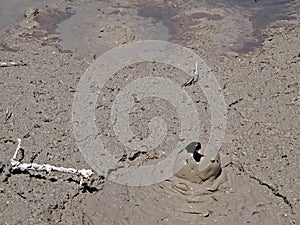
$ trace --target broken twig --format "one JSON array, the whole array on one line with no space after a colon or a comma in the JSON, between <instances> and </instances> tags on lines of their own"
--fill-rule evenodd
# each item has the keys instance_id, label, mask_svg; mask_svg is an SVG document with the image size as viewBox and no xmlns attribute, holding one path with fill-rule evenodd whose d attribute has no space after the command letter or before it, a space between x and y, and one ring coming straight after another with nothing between
<instances>
[{"instance_id":1,"label":"broken twig","mask_svg":"<svg viewBox=\"0 0 300 225\"><path fill-rule=\"evenodd\" d=\"M197 62L196 60L195 65L194 76L189 80L182 85L182 87L190 86L190 85L194 84L198 81L199 77L198 72L198 67Z\"/></svg>"},{"instance_id":2,"label":"broken twig","mask_svg":"<svg viewBox=\"0 0 300 225\"><path fill-rule=\"evenodd\" d=\"M5 112L5 124L12 116L14 114L7 109Z\"/></svg>"},{"instance_id":3,"label":"broken twig","mask_svg":"<svg viewBox=\"0 0 300 225\"><path fill-rule=\"evenodd\" d=\"M20 66L25 66L28 64L26 63L25 63L21 62L23 63L11 62L0 62L0 67L5 67Z\"/></svg>"},{"instance_id":4,"label":"broken twig","mask_svg":"<svg viewBox=\"0 0 300 225\"><path fill-rule=\"evenodd\" d=\"M83 176L84 178L88 178L89 177L93 174L92 170L83 169L79 170L72 168L58 167L47 164L26 163L22 163L16 160L17 155L21 147L21 140L19 137L17 140L17 147L15 152L11 160L12 169L15 170L19 170L23 171L28 170L43 171L48 172L55 171L67 173L71 173Z\"/></svg>"}]
</instances>

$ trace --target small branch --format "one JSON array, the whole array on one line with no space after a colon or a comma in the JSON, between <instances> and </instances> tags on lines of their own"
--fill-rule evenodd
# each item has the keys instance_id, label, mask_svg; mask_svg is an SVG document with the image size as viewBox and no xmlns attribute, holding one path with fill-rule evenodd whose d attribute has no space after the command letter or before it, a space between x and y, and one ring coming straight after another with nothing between
<instances>
[{"instance_id":1,"label":"small branch","mask_svg":"<svg viewBox=\"0 0 300 225\"><path fill-rule=\"evenodd\" d=\"M28 63L24 63L10 62L0 62L0 67L5 67L20 66L26 66L27 64Z\"/></svg>"},{"instance_id":2,"label":"small branch","mask_svg":"<svg viewBox=\"0 0 300 225\"><path fill-rule=\"evenodd\" d=\"M22 171L29 170L44 171L50 173L48 172L54 171L67 173L71 173L83 176L84 178L88 178L89 177L93 174L92 170L83 169L79 170L72 168L58 167L47 164L26 163L22 163L16 160L17 155L21 147L21 140L19 137L17 140L17 147L15 152L13 156L10 161L11 161L12 168L13 170L17 170L17 169Z\"/></svg>"},{"instance_id":3,"label":"small branch","mask_svg":"<svg viewBox=\"0 0 300 225\"><path fill-rule=\"evenodd\" d=\"M195 65L194 76L189 80L182 85L182 87L190 86L191 85L196 83L196 81L197 83L199 78L198 71L198 65L196 60Z\"/></svg>"},{"instance_id":4,"label":"small branch","mask_svg":"<svg viewBox=\"0 0 300 225\"><path fill-rule=\"evenodd\" d=\"M5 112L5 123L12 117L13 113L11 112L9 112L8 108Z\"/></svg>"},{"instance_id":5,"label":"small branch","mask_svg":"<svg viewBox=\"0 0 300 225\"><path fill-rule=\"evenodd\" d=\"M21 147L21 140L19 137L17 140L17 147L14 154L12 159L15 160L17 156L17 154Z\"/></svg>"}]
</instances>

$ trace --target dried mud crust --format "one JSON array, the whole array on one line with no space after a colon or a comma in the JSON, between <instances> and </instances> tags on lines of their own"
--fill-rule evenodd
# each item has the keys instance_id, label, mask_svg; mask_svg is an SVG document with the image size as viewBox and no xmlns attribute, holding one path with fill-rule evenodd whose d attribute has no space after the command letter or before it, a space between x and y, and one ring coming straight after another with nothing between
<instances>
[{"instance_id":1,"label":"dried mud crust","mask_svg":"<svg viewBox=\"0 0 300 225\"><path fill-rule=\"evenodd\" d=\"M134 139L141 140L146 139L150 133L149 128L149 121L155 116L163 118L168 127L168 130L162 143L156 148L152 150L132 149L121 147L124 145L115 136L110 115L114 100L119 91L131 82L148 76L163 77L171 80L180 85L190 78L183 72L171 66L153 62L146 62L131 65L121 70L108 81L98 97L98 101L96 106L97 126L99 129L99 133L103 142L114 156L119 159L120 165L128 164L132 166L147 165L155 164L170 155L180 139L179 137L180 131L180 119L177 111L170 103L163 99L153 97L137 100L129 113L129 120L130 128L135 135ZM204 121L200 124L201 130L202 143L205 144L208 142L210 126L210 116L208 112L208 104L205 96L199 87L193 89L185 89L197 104L197 109Z\"/></svg>"},{"instance_id":2,"label":"dried mud crust","mask_svg":"<svg viewBox=\"0 0 300 225\"><path fill-rule=\"evenodd\" d=\"M84 186L79 185L80 177L66 175L57 173L49 174L37 172L10 172L10 160L16 147L15 138L19 137L23 139L24 158L19 160L25 162L46 163L59 166L84 168L88 168L77 147L72 133L71 110L73 95L78 81L84 70L86 63L79 59L73 54L61 54L55 47L43 46L34 40L28 39L14 38L15 33L2 34L1 40L16 51L1 51L1 61L23 62L25 65L1 68L1 107L0 111L1 119L0 144L1 142L0 163L1 173L0 180L1 210L0 223L19 224L55 223L62 221L72 221L68 218L73 217L72 209L80 207L80 203L73 205L74 201L80 200L85 194L101 189L102 177L97 175ZM68 208L71 214L62 212ZM73 221L82 221L81 216Z\"/></svg>"},{"instance_id":3,"label":"dried mud crust","mask_svg":"<svg viewBox=\"0 0 300 225\"><path fill-rule=\"evenodd\" d=\"M15 148L15 139L20 136L23 140L24 162L46 163L79 168L88 168L77 147L72 131L71 113L74 93L78 82L88 65L85 61L74 53L63 53L54 47L44 46L39 40L18 37L18 31L14 28L7 32L1 34L3 45L0 52L0 60L21 62L25 65L0 68L1 77L0 84L0 128L0 223L19 224L36 224L40 223L59 224L221 224L296 224L300 221L299 214L299 94L300 54L299 20L266 32L266 40L261 48L246 55L231 54L215 55L213 45L206 44L211 51L206 54L206 60L215 73L222 87L228 107L228 126L225 142L220 153L223 170L228 174L228 181L217 191L198 195L178 193L168 186L171 181L145 187L128 187L108 182L102 175L95 175L82 186L78 185L80 178L62 174L52 173L48 174L31 172L27 173L11 172L9 163ZM103 93L109 96L122 85L111 81ZM198 53L202 53L203 49L198 46L196 38L184 43ZM126 155L126 159L135 163L144 163L143 155ZM196 104L202 105L201 110L205 119L205 100L193 99ZM147 106L137 105L137 113L143 107L145 116L151 117L154 112L147 112ZM164 72L164 66L147 64L146 69L156 68L160 72ZM200 37L203 31L194 29L194 37ZM144 127L138 124L135 129L138 133ZM101 126L104 132L111 133L111 129ZM175 119L172 129L176 131L178 124ZM130 75L130 68L125 68L122 72ZM147 129L142 130L140 137L147 134ZM133 125L137 122L137 117L132 116ZM172 109L163 113L176 114ZM158 109L165 103L157 102ZM189 92L197 91L191 86ZM174 72L172 68L166 70ZM100 119L97 124L102 125Z\"/></svg>"}]
</instances>

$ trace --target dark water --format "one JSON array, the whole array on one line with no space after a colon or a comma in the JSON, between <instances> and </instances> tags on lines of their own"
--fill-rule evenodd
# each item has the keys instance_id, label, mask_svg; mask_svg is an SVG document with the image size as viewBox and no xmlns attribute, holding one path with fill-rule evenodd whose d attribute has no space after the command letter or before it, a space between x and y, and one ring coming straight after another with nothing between
<instances>
[{"instance_id":1,"label":"dark water","mask_svg":"<svg viewBox=\"0 0 300 225\"><path fill-rule=\"evenodd\" d=\"M62 40L62 45L66 50L85 49L89 49L86 51L92 51L96 49L97 44L94 39L95 34L91 30L97 29L98 7L107 7L126 10L134 16L139 16L143 18L151 18L157 26L157 34L153 39L172 40L181 40L190 38L186 34L184 28L193 25L198 21L202 19L206 19L213 22L218 22L220 26L220 32L224 37L224 42L223 46L227 44L231 46L231 50L245 53L257 48L264 41L263 30L278 21L299 18L300 6L300 0L258 0L254 2L250 0L218 0L212 1L206 0L198 1L194 0L184 1L178 4L192 8L206 9L206 11L195 12L183 19L174 19L177 15L181 13L179 9L167 3L159 4L155 4L151 1L140 1L136 6L128 0L127 5L114 0L109 2L95 1L83 2L75 0L69 1L57 1L55 2L43 0L0 0L0 30L4 29L10 25L16 24L24 18L24 10L30 8L45 8L49 7L49 14L40 18L40 23L50 33L54 33L58 34L57 39ZM208 13L212 9L219 9L227 13L223 15L216 13ZM82 43L82 39L89 39L90 43L85 45L93 46L89 48ZM107 50L105 46L101 46L99 51ZM68 5L71 5L71 13L69 10ZM81 28L76 30L72 26Z\"/></svg>"},{"instance_id":2,"label":"dark water","mask_svg":"<svg viewBox=\"0 0 300 225\"><path fill-rule=\"evenodd\" d=\"M273 23L277 21L287 21L299 18L300 8L300 0L259 0L255 2L250 0L219 0L211 1L205 0L207 1L193 1L199 3L204 3L208 9L223 9L230 13L232 10L232 20L239 20L233 15L238 11L244 18L244 20L250 20L252 27L250 28L242 24L238 24L238 26L228 26L227 33L233 32L240 33L245 32L244 37L241 34L235 41L241 44L231 47L231 50L243 53L246 53L260 46L264 39L263 31ZM185 25L192 24L191 19L198 19L205 18L209 20L216 21L220 20L221 25L223 17L217 14L213 14L204 12L197 12L190 15L190 20L188 19L183 22L174 20L171 18L176 14L176 10L168 6L149 5L145 4L140 6L138 10L138 15L145 17L152 17L156 21L162 21L164 25L168 27L173 37L177 36ZM252 31L249 33L249 28Z\"/></svg>"},{"instance_id":3,"label":"dark water","mask_svg":"<svg viewBox=\"0 0 300 225\"><path fill-rule=\"evenodd\" d=\"M255 2L248 0L232 0L228 1L224 0L217 1L209 2L216 7L225 7L236 8L243 12L248 12L244 14L246 19L247 18L252 22L253 26L253 41L247 41L243 44L243 48L238 51L242 52L247 52L252 50L260 46L264 39L263 30L270 26L273 23L280 20L291 20L299 18L300 8L300 0L259 0Z\"/></svg>"}]
</instances>

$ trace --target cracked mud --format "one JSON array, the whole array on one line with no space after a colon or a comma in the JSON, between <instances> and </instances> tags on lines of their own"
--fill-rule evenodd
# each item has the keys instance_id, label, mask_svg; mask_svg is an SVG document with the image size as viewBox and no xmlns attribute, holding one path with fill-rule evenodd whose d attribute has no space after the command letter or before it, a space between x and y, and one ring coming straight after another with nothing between
<instances>
[{"instance_id":1,"label":"cracked mud","mask_svg":"<svg viewBox=\"0 0 300 225\"><path fill-rule=\"evenodd\" d=\"M43 1L27 0L15 7L3 2L8 10L0 10L7 20L0 20L0 62L4 62L0 68L0 224L249 224L298 224L300 220L299 137L299 113L300 47L299 5L298 1L287 1L285 10L293 9L288 15L277 16L260 24L252 12L267 12L264 7L269 1L258 1L250 10L240 3L229 8L223 7L222 1L212 4L202 1L156 1L143 3L136 1L58 1L45 6ZM107 180L105 174L95 174L80 186L80 177L54 172L48 173L33 171L11 171L10 159L14 153L16 138L21 137L25 154L18 155L20 161L69 167L89 168L77 146L72 127L72 103L78 82L88 67L100 54L109 49L131 41L145 39L158 39L172 41L192 49L204 59L216 75L227 104L227 127L226 136L218 157L212 160L212 170L201 174L196 170L202 156L196 160L192 157L185 168L173 177L158 184L142 187L132 187L116 184ZM98 130L104 144L119 161L119 166L151 165L167 157L180 138L180 121L176 110L167 102L160 99L150 98L138 100L129 113L130 125L136 139L143 140L149 135L149 122L155 115L163 118L168 127L167 135L158 148L150 151L128 149L115 137L110 118L112 103L117 93L132 80L150 75L166 77L181 85L191 78L174 67L154 62L146 62L128 66L119 71L106 84L97 101L96 113ZM204 150L209 139L210 129L210 114L207 100L201 89L194 85L184 87L196 106L201 123L200 141Z\"/></svg>"}]
</instances>

